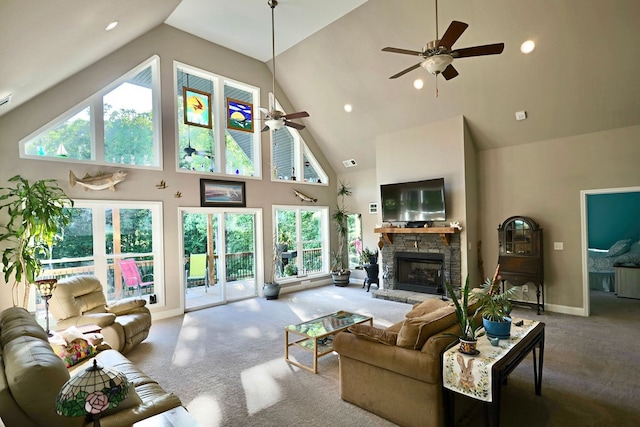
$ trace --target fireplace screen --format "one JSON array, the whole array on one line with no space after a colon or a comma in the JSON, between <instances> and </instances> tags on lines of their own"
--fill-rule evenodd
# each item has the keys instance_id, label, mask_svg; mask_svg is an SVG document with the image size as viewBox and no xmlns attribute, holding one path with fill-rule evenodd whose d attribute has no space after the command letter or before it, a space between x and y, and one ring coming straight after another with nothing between
<instances>
[{"instance_id":1,"label":"fireplace screen","mask_svg":"<svg viewBox=\"0 0 640 427\"><path fill-rule=\"evenodd\" d=\"M406 253L396 253L396 289L433 294L444 294L443 277L443 266L444 258L442 254Z\"/></svg>"}]
</instances>

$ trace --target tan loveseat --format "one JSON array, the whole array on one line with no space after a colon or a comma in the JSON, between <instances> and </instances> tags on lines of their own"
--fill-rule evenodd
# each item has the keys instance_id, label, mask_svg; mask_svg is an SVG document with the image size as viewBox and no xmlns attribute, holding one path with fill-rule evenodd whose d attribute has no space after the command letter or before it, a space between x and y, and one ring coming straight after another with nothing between
<instances>
[{"instance_id":1,"label":"tan loveseat","mask_svg":"<svg viewBox=\"0 0 640 427\"><path fill-rule=\"evenodd\" d=\"M82 371L92 363L92 357L71 368L71 374L49 344L47 334L30 313L18 306L4 310L0 315L0 417L6 427L79 427L86 426L84 417L69 418L57 415L55 411L55 401L60 389L70 376ZM178 397L163 390L158 383L141 371L121 354L114 350L107 350L99 353L96 357L102 366L111 367L125 374L132 386L129 395L112 413L101 416L101 427L127 427L138 421L182 405Z\"/></svg>"},{"instance_id":2,"label":"tan loveseat","mask_svg":"<svg viewBox=\"0 0 640 427\"><path fill-rule=\"evenodd\" d=\"M449 302L436 299L430 299L417 305L407 314L408 318L383 330L362 325L350 328L353 332L341 332L334 338L334 349L339 355L340 394L342 399L404 427L427 427L443 425L444 419L442 399L441 354L456 338L445 334L459 335L460 329L456 322L455 309Z\"/></svg>"},{"instance_id":3,"label":"tan loveseat","mask_svg":"<svg viewBox=\"0 0 640 427\"><path fill-rule=\"evenodd\" d=\"M151 314L146 306L146 300L139 298L130 298L107 304L102 285L97 277L91 275L67 277L58 281L57 286L50 301L50 310L57 322L56 329L65 329L72 326L95 324L102 328L101 332L105 341L114 349L125 354L147 337L151 326Z\"/></svg>"}]
</instances>

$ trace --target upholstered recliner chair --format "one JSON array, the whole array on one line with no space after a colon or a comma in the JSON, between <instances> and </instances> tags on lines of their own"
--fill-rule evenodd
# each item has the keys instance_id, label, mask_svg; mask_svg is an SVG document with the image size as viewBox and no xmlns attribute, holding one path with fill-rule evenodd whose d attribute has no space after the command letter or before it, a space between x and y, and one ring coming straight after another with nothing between
<instances>
[{"instance_id":1,"label":"upholstered recliner chair","mask_svg":"<svg viewBox=\"0 0 640 427\"><path fill-rule=\"evenodd\" d=\"M123 354L129 351L147 337L151 326L151 316L144 299L130 298L107 304L102 285L96 276L77 276L60 279L50 301L50 311L57 321L57 329L63 329L73 326L92 324L98 325L102 328L101 332L106 343Z\"/></svg>"}]
</instances>

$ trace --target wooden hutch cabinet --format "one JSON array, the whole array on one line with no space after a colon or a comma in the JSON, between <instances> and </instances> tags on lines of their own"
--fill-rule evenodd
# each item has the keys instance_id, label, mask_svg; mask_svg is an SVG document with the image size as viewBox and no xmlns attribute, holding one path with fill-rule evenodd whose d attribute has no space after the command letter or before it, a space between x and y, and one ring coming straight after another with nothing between
<instances>
[{"instance_id":1,"label":"wooden hutch cabinet","mask_svg":"<svg viewBox=\"0 0 640 427\"><path fill-rule=\"evenodd\" d=\"M536 286L536 306L538 315L544 308L544 298L543 249L542 230L533 219L521 216L513 216L504 221L498 228L499 240L499 256L498 263L500 267L499 273L501 277L503 292L507 281L516 286L532 283Z\"/></svg>"}]
</instances>

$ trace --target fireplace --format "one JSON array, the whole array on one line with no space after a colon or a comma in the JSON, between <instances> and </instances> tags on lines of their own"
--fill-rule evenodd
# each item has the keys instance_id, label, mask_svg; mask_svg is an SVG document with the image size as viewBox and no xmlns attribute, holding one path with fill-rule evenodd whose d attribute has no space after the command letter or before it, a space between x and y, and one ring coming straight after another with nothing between
<instances>
[{"instance_id":1,"label":"fireplace","mask_svg":"<svg viewBox=\"0 0 640 427\"><path fill-rule=\"evenodd\" d=\"M396 252L395 257L396 271L395 280L395 289L432 294L444 294L444 255L440 253L400 252Z\"/></svg>"}]
</instances>

